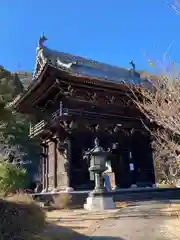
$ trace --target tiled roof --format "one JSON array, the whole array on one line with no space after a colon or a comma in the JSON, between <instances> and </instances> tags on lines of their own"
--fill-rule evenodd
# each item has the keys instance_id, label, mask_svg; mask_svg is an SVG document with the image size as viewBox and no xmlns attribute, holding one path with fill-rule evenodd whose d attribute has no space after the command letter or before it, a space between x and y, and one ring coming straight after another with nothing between
<instances>
[{"instance_id":1,"label":"tiled roof","mask_svg":"<svg viewBox=\"0 0 180 240\"><path fill-rule=\"evenodd\" d=\"M118 82L126 84L137 84L145 86L147 86L148 82L149 81L142 80L139 73L133 70L126 70L128 69L112 66L108 64L102 63L92 60L87 59L82 57L72 55L67 53L55 51L50 49L46 47L41 48L44 59L49 63L58 68L63 68L80 75L93 77L103 79L109 81L114 81L118 83Z\"/></svg>"}]
</instances>

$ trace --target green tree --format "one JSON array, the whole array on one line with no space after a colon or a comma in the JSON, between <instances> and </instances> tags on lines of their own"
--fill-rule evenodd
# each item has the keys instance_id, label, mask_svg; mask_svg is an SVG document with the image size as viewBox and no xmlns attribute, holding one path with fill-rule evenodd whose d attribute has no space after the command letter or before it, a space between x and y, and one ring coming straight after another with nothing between
<instances>
[{"instance_id":1,"label":"green tree","mask_svg":"<svg viewBox=\"0 0 180 240\"><path fill-rule=\"evenodd\" d=\"M15 88L12 86L11 81L11 74L1 66L0 69L0 129L6 125L8 121L11 117L11 110L10 110L6 108L6 105L10 100L11 102L14 96L14 92L13 94Z\"/></svg>"},{"instance_id":2,"label":"green tree","mask_svg":"<svg viewBox=\"0 0 180 240\"><path fill-rule=\"evenodd\" d=\"M1 65L0 70L0 144L4 144L15 147L18 146L20 151L25 154L24 155L25 160L31 161L33 163L28 165L27 164L28 172L31 176L36 172L39 161L39 157L40 149L38 141L34 139L29 139L29 119L22 115L13 111L9 106L9 104L16 96L24 91L24 88L17 74L12 74L5 69Z\"/></svg>"},{"instance_id":3,"label":"green tree","mask_svg":"<svg viewBox=\"0 0 180 240\"><path fill-rule=\"evenodd\" d=\"M0 100L0 132L1 130L1 129L6 128L4 127L8 124L7 123L11 117L12 113L10 110L5 107L6 106L6 102L2 100ZM1 137L0 135L0 139L1 141Z\"/></svg>"},{"instance_id":4,"label":"green tree","mask_svg":"<svg viewBox=\"0 0 180 240\"><path fill-rule=\"evenodd\" d=\"M29 120L24 116L18 113L13 113L11 118L5 128L2 129L2 138L4 143L11 146L17 146L19 147L19 151L25 154L24 156L24 160L27 161L31 161L31 164L27 165L29 175L31 176L36 171L39 164L39 155L41 150L40 147L39 141L35 139L31 139L29 136Z\"/></svg>"}]
</instances>

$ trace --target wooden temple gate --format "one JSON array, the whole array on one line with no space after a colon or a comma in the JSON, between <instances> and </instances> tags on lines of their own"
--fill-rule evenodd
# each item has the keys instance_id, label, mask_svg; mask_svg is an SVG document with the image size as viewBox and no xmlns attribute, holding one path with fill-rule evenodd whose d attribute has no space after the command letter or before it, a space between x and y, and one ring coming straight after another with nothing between
<instances>
[{"instance_id":1,"label":"wooden temple gate","mask_svg":"<svg viewBox=\"0 0 180 240\"><path fill-rule=\"evenodd\" d=\"M117 188L127 188L136 183L139 186L151 186L154 182L154 172L152 155L151 142L150 136L146 130L142 128L141 124L137 122L132 118L130 123L128 118L120 124L120 120L113 118L113 124L110 118L101 120L98 112L94 118L95 119L86 119L77 117L78 113L73 115L69 108L69 116L67 109L63 110L63 107L58 111L62 113L55 118L53 118L53 124L47 125L44 126L43 131L38 132L38 135L42 138L43 142L42 146L43 150L42 156L43 168L43 188L47 191L64 190L68 187L78 190L91 189L94 183L90 180L89 171L88 173L89 163L83 157L85 151L92 148L95 137L100 139L101 146L105 149L111 149L112 153L111 165L115 176L115 180ZM132 162L134 165L134 170L132 173L129 166ZM79 111L83 114L83 109ZM113 149L115 143L117 147ZM99 122L99 124L95 124L95 122ZM32 129L30 134L33 134Z\"/></svg>"},{"instance_id":2,"label":"wooden temple gate","mask_svg":"<svg viewBox=\"0 0 180 240\"><path fill-rule=\"evenodd\" d=\"M106 74L114 71L113 76L117 73L128 79L140 81L140 77L133 68L131 71L111 67L108 65L98 63L93 65L90 62L88 66L81 65L82 58L76 56L76 59L80 59L76 63L72 62L71 55L67 55L65 61L64 53L60 53L54 52L44 46L39 45L33 82L25 93L14 102L14 107L17 111L32 116L32 123L30 129L30 137L40 137L42 144L42 152L41 156L42 170L42 182L44 191L65 190L68 186L75 190L86 189L91 189L94 184L90 178L88 170L89 164L83 157L85 150L93 148L94 137L98 137L102 146L106 149L110 148L112 152L111 166L115 175L115 180L117 188L126 188L136 183L139 186L145 186L154 184L154 173L151 144L150 136L144 127L141 120L147 121L134 104L131 98L131 92L128 84L121 82L111 81L101 77L91 76L87 76L86 71L90 69L96 72L101 70L106 71ZM130 171L129 163L134 163L134 172ZM87 70L80 73L78 72L83 69ZM113 148L114 144L118 147ZM69 62L67 65L67 58Z\"/></svg>"},{"instance_id":3,"label":"wooden temple gate","mask_svg":"<svg viewBox=\"0 0 180 240\"><path fill-rule=\"evenodd\" d=\"M112 148L113 143L117 143L117 148L112 150L112 157L111 162L112 170L115 175L115 183L118 188L127 188L134 184L141 186L151 186L154 182L154 173L150 141L149 135L145 132L127 130L116 133L115 135L111 134L105 136L96 132L91 133L79 131L80 132L72 132L68 137L69 139L54 138L43 144L43 151L47 154L42 154L43 164L43 188L49 191L56 189L59 190L64 190L68 187L71 187L75 190L85 190L93 188L93 182L91 182L88 170L89 164L86 159L83 159L83 153L84 151L93 147L93 139L98 136L102 145L105 149ZM130 162L134 164L134 172L131 172L129 166ZM132 153L132 158L130 157L130 153Z\"/></svg>"}]
</instances>

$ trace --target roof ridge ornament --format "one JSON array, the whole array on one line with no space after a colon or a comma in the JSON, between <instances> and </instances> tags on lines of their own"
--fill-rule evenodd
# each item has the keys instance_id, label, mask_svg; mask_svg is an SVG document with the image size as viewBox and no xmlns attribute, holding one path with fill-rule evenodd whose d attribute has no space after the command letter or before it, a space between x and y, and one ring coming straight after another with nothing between
<instances>
[{"instance_id":1,"label":"roof ridge ornament","mask_svg":"<svg viewBox=\"0 0 180 240\"><path fill-rule=\"evenodd\" d=\"M69 69L73 66L71 65L75 65L78 63L76 62L64 63L58 59L57 58L57 62L58 66L63 67Z\"/></svg>"},{"instance_id":2,"label":"roof ridge ornament","mask_svg":"<svg viewBox=\"0 0 180 240\"><path fill-rule=\"evenodd\" d=\"M37 56L36 57L35 69L33 75L33 79L35 79L43 68L46 62L46 57L44 55L44 42L48 40L46 36L45 38L45 36L43 33L38 42L38 45L36 51Z\"/></svg>"},{"instance_id":3,"label":"roof ridge ornament","mask_svg":"<svg viewBox=\"0 0 180 240\"><path fill-rule=\"evenodd\" d=\"M135 64L133 60L132 60L128 63L132 66L132 70L136 71L135 70Z\"/></svg>"},{"instance_id":4,"label":"roof ridge ornament","mask_svg":"<svg viewBox=\"0 0 180 240\"><path fill-rule=\"evenodd\" d=\"M47 41L48 40L46 36L43 34L40 38L38 42L38 45L37 50L39 50L43 48L44 48L44 44L46 40Z\"/></svg>"}]
</instances>

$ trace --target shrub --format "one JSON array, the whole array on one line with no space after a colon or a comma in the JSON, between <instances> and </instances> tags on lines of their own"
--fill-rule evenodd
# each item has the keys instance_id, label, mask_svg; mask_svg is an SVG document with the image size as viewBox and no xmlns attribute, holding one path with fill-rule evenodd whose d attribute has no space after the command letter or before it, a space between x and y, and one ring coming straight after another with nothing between
<instances>
[{"instance_id":1,"label":"shrub","mask_svg":"<svg viewBox=\"0 0 180 240\"><path fill-rule=\"evenodd\" d=\"M55 195L53 198L54 203L54 207L57 209L67 209L72 207L72 197L68 194L62 194L58 195Z\"/></svg>"},{"instance_id":2,"label":"shrub","mask_svg":"<svg viewBox=\"0 0 180 240\"><path fill-rule=\"evenodd\" d=\"M0 232L1 240L18 240L22 239L27 240L32 240L35 235L42 231L42 230L45 226L45 215L43 211L29 196L20 194L21 195L16 195L8 198L6 199L0 199Z\"/></svg>"},{"instance_id":3,"label":"shrub","mask_svg":"<svg viewBox=\"0 0 180 240\"><path fill-rule=\"evenodd\" d=\"M20 189L24 188L26 185L28 181L28 176L26 171L24 168L18 167L14 165L11 163L0 161L0 193L5 196L11 193L13 193Z\"/></svg>"}]
</instances>

